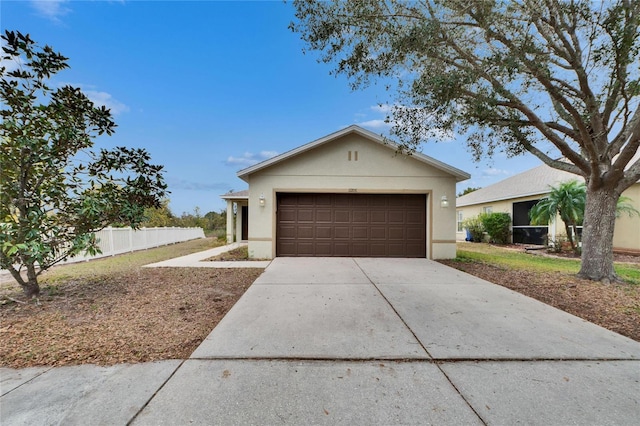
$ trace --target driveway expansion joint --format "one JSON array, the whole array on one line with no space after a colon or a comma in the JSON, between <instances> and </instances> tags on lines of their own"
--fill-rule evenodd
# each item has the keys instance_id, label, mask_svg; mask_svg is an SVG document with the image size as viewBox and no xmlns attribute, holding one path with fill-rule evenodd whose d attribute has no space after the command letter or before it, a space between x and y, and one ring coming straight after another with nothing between
<instances>
[{"instance_id":1,"label":"driveway expansion joint","mask_svg":"<svg viewBox=\"0 0 640 426\"><path fill-rule=\"evenodd\" d=\"M180 364L173 371L162 383L148 399L138 410L126 424L128 426L130 426L142 412L156 396L165 386L168 382L176 373L182 366L186 360L181 360Z\"/></svg>"},{"instance_id":2,"label":"driveway expansion joint","mask_svg":"<svg viewBox=\"0 0 640 426\"><path fill-rule=\"evenodd\" d=\"M54 368L55 367L51 367L43 371L22 383L16 386L5 392L0 394L0 398L5 396L25 385L26 385L42 375L48 372Z\"/></svg>"}]
</instances>

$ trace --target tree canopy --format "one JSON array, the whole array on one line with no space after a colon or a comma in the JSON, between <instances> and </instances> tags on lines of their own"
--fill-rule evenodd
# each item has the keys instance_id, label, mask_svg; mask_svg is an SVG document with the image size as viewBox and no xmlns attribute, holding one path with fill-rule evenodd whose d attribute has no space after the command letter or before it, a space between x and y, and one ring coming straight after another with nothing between
<instances>
[{"instance_id":1,"label":"tree canopy","mask_svg":"<svg viewBox=\"0 0 640 426\"><path fill-rule=\"evenodd\" d=\"M389 121L393 124L392 133L400 139L405 150L412 151L433 135L451 131L464 136L476 160L500 150L511 156L529 152L549 166L582 176L588 185L581 276L601 280L615 279L612 260L613 221L616 201L622 192L640 179L640 160L632 161L640 145L640 30L640 2L633 0L594 2L587 0L426 0L414 2L365 0L356 2L294 1L297 20L291 24L291 29L300 33L309 50L322 51L321 60L334 65L334 72L348 76L353 87L360 88L377 79L385 80L394 95Z\"/></svg>"},{"instance_id":2,"label":"tree canopy","mask_svg":"<svg viewBox=\"0 0 640 426\"><path fill-rule=\"evenodd\" d=\"M476 191L483 188L479 187L468 187L456 195L458 196L456 197L460 197Z\"/></svg>"},{"instance_id":3,"label":"tree canopy","mask_svg":"<svg viewBox=\"0 0 640 426\"><path fill-rule=\"evenodd\" d=\"M150 156L144 149L120 147L110 150L91 151L95 138L100 135L112 135L116 126L108 109L96 106L79 88L66 85L51 87L48 79L68 67L66 58L49 46L40 47L30 37L19 32L7 31L2 37L3 60L0 66L1 136L0 178L0 267L9 270L28 296L37 296L39 292L37 278L40 273L61 261L84 251L91 253L98 250L94 233L112 223L138 227L146 207L158 206L166 191L161 166L150 164ZM20 273L26 269L26 278Z\"/></svg>"}]
</instances>

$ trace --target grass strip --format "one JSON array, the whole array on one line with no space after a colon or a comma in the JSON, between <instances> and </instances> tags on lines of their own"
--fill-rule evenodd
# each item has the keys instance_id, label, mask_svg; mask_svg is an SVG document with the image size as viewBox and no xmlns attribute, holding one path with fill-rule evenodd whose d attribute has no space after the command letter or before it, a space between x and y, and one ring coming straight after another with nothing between
<instances>
[{"instance_id":1,"label":"grass strip","mask_svg":"<svg viewBox=\"0 0 640 426\"><path fill-rule=\"evenodd\" d=\"M185 242L144 250L88 261L58 266L44 273L41 280L41 284L53 284L76 279L81 279L87 276L109 275L127 272L145 265L214 248L223 245L217 238L203 238Z\"/></svg>"},{"instance_id":2,"label":"grass strip","mask_svg":"<svg viewBox=\"0 0 640 426\"><path fill-rule=\"evenodd\" d=\"M459 243L456 260L463 262L479 262L509 269L530 271L543 273L544 272L559 272L571 274L577 274L580 268L580 259L568 259L529 254L514 250L481 243ZM616 272L621 279L628 283L636 285L640 285L640 267L628 264L616 263L614 266Z\"/></svg>"}]
</instances>

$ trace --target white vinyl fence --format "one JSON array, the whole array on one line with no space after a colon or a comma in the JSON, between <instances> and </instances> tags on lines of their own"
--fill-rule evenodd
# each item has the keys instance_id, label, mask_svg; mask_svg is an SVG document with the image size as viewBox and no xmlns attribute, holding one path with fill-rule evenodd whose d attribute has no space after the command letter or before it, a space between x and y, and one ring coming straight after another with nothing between
<instances>
[{"instance_id":1,"label":"white vinyl fence","mask_svg":"<svg viewBox=\"0 0 640 426\"><path fill-rule=\"evenodd\" d=\"M116 228L108 227L96 233L96 237L99 241L98 244L101 249L102 253L94 256L80 254L62 263L71 263L104 257L176 243L205 237L204 232L202 228L183 228L173 227L151 228L141 228L137 230L130 228Z\"/></svg>"}]
</instances>

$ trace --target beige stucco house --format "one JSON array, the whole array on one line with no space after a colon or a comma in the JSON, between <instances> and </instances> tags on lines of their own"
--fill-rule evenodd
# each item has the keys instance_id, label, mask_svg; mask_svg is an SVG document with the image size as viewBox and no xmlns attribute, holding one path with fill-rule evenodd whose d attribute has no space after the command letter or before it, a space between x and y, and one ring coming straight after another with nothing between
<instances>
[{"instance_id":1,"label":"beige stucco house","mask_svg":"<svg viewBox=\"0 0 640 426\"><path fill-rule=\"evenodd\" d=\"M227 202L227 241L248 240L249 256L255 258L272 258L278 256L337 256L453 258L456 254L456 222L455 195L456 183L470 178L467 173L420 153L408 156L397 153L397 146L384 140L381 136L354 125L242 170L237 175L249 184L248 191L222 195Z\"/></svg>"},{"instance_id":2,"label":"beige stucco house","mask_svg":"<svg viewBox=\"0 0 640 426\"><path fill-rule=\"evenodd\" d=\"M530 226L528 212L535 203L549 194L550 187L566 181L584 179L573 174L555 169L544 164L508 178L494 184L457 198L456 205L457 232L456 237L459 241L466 239L466 233L462 224L465 219L472 218L483 212L505 212L510 214L512 219L513 243L544 244L547 234L552 239L556 239L558 235L566 233L563 222L558 218L547 226ZM640 218L624 215L616 220L614 239L614 249L620 251L640 251ZM630 198L634 207L640 211L640 181L626 190L623 195Z\"/></svg>"}]
</instances>

